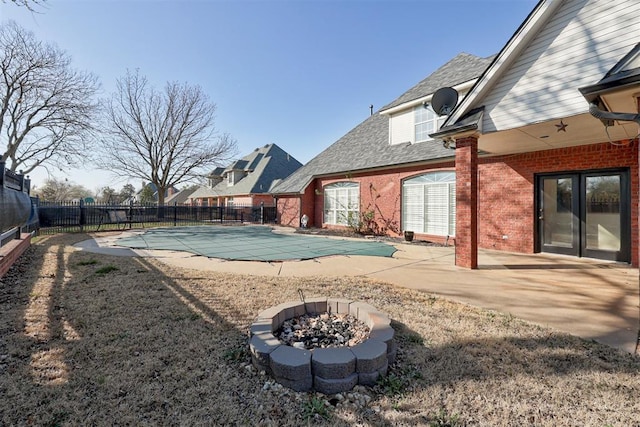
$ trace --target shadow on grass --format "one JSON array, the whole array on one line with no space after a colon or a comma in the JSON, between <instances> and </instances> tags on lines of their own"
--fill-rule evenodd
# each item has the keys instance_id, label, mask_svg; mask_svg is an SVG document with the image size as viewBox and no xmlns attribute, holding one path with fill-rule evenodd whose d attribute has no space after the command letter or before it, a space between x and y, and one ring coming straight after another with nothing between
<instances>
[{"instance_id":1,"label":"shadow on grass","mask_svg":"<svg viewBox=\"0 0 640 427\"><path fill-rule=\"evenodd\" d=\"M11 294L0 312L2 372L0 376L0 424L13 425L105 424L116 421L122 424L212 424L250 421L254 408L246 396L259 390L260 385L241 365L238 360L245 360L246 335L239 324L233 322L235 308L221 299L203 304L175 280L169 278L144 259L115 257L70 250L71 243L86 239L87 234L49 236L30 249L12 274L12 285L3 283L3 293ZM217 411L220 406L234 407L238 410ZM243 387L236 387L238 381L243 381Z\"/></svg>"},{"instance_id":2,"label":"shadow on grass","mask_svg":"<svg viewBox=\"0 0 640 427\"><path fill-rule=\"evenodd\" d=\"M640 370L640 359L607 346L560 333L547 332L537 337L524 337L510 336L455 340L441 345L430 345L428 336L421 335L404 324L393 321L398 347L398 361L390 368L388 378L380 381L375 389L381 396L371 406L383 407L383 411L367 409L363 413L363 419L372 425L417 425L438 426L487 425L635 425L640 421L637 411L629 407L640 387L637 375ZM521 322L515 318L499 315L498 322Z\"/></svg>"},{"instance_id":3,"label":"shadow on grass","mask_svg":"<svg viewBox=\"0 0 640 427\"><path fill-rule=\"evenodd\" d=\"M211 285L205 277L181 276L178 271L164 273L146 259L114 257L70 250L68 246L89 236L81 235L44 238L14 270L13 286L4 283L0 327L0 425L109 425L114 424L255 425L268 415L277 425L304 425L300 412L301 405L294 394L262 394L265 378L247 371L242 364L247 360L245 323L252 309L268 302L256 295L242 307L243 293L235 306L232 292L216 292L216 287L237 286L238 292L264 294L268 286L283 298L300 286L308 293L344 292L349 298L378 297L370 302L382 309L413 310L411 304L418 302L426 314L409 325L394 321L399 349L398 362L390 371L398 380L376 388L382 394L354 416L337 411L327 424L402 425L451 425L458 415L461 423L488 425L631 425L640 422L637 398L640 388L637 359L605 346L529 325L521 326L518 320L506 315L439 306L437 299L413 292L407 298L397 289L366 281L356 283L346 279L349 289L335 285L334 280L302 279L287 288L276 278L263 279L260 286L252 279L239 286L237 276L225 276ZM467 324L497 324L496 331L479 329L472 337L458 324L465 315ZM428 319L439 310L449 312L448 324ZM424 330L445 330L447 339L434 340ZM196 294L199 286L206 287L207 293Z\"/></svg>"}]
</instances>

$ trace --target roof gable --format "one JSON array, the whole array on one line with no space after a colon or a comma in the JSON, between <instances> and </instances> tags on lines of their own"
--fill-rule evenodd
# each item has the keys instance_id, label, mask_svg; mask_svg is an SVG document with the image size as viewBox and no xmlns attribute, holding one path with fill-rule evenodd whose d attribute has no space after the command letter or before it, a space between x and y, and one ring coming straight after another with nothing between
<instances>
[{"instance_id":1,"label":"roof gable","mask_svg":"<svg viewBox=\"0 0 640 427\"><path fill-rule=\"evenodd\" d=\"M585 113L589 107L577 88L599 80L640 38L640 26L636 24L640 13L640 4L635 0L620 0L612 3L599 0L543 0L536 7L498 55L496 60L449 117L444 126L453 125L471 110L481 106L485 107L482 125L484 133L520 127L535 122Z\"/></svg>"}]
</instances>

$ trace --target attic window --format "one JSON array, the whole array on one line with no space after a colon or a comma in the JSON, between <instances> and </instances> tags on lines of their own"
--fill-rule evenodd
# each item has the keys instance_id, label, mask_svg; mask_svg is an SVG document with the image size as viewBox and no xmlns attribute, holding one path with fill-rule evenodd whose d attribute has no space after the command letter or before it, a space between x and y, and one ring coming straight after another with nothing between
<instances>
[{"instance_id":1,"label":"attic window","mask_svg":"<svg viewBox=\"0 0 640 427\"><path fill-rule=\"evenodd\" d=\"M232 171L227 173L227 184L231 186L234 185L234 172Z\"/></svg>"},{"instance_id":2,"label":"attic window","mask_svg":"<svg viewBox=\"0 0 640 427\"><path fill-rule=\"evenodd\" d=\"M421 105L414 107L415 142L427 141L432 139L429 134L436 132L442 125L446 119L446 116L440 117L435 113L430 105Z\"/></svg>"}]
</instances>

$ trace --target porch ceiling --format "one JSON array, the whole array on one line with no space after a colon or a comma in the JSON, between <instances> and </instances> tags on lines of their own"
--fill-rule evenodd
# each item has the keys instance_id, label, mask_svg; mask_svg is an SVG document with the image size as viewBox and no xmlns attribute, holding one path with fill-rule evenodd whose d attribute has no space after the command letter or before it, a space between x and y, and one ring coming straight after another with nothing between
<instances>
[{"instance_id":1,"label":"porch ceiling","mask_svg":"<svg viewBox=\"0 0 640 427\"><path fill-rule=\"evenodd\" d=\"M529 125L523 127L490 133L481 135L478 141L479 150L488 153L498 155L511 154L560 148L605 142L610 140L614 141L635 138L639 132L639 126L634 122L616 122L614 126L608 128L609 137L601 121L586 113L580 115L556 119ZM621 94L619 102L612 99L613 111L620 111L624 112L637 111L632 97L626 96L631 100L627 101ZM565 131L560 130L558 126L561 122L566 125Z\"/></svg>"}]
</instances>

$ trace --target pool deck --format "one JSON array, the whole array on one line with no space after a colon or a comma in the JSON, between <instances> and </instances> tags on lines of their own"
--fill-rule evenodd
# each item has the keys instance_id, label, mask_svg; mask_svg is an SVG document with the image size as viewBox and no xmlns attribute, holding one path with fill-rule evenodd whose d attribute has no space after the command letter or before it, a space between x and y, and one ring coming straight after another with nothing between
<instances>
[{"instance_id":1,"label":"pool deck","mask_svg":"<svg viewBox=\"0 0 640 427\"><path fill-rule=\"evenodd\" d=\"M83 242L78 249L113 255L153 257L169 265L200 270L266 276L359 276L386 281L398 286L414 289L475 306L511 314L517 317L575 335L590 339L634 353L638 336L640 303L638 269L623 264L546 254L518 254L484 250L479 251L479 269L473 270L456 267L454 263L454 248L432 246L410 243L396 243L397 252L391 257L347 256L332 256L303 261L265 262L227 261L199 256L184 252L136 250L114 247L114 242L119 236L111 236Z\"/></svg>"}]
</instances>

